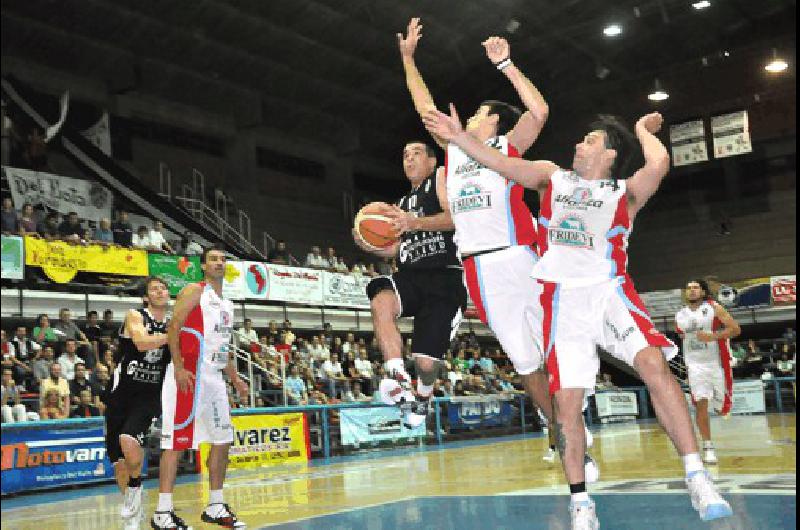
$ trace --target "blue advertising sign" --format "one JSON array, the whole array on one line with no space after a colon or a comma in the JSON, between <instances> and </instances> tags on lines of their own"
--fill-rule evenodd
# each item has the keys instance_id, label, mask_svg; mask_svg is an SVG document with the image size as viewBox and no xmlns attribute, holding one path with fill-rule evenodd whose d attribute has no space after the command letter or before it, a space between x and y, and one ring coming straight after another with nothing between
<instances>
[{"instance_id":1,"label":"blue advertising sign","mask_svg":"<svg viewBox=\"0 0 800 530\"><path fill-rule=\"evenodd\" d=\"M413 437L426 435L425 423L411 430L402 424L400 409L396 407L368 407L366 408L352 408L340 410L340 421L341 441L342 445L353 445L357 443L362 443Z\"/></svg>"},{"instance_id":2,"label":"blue advertising sign","mask_svg":"<svg viewBox=\"0 0 800 530\"><path fill-rule=\"evenodd\" d=\"M22 423L2 426L2 472L1 489L3 495L10 493L113 479L113 469L108 459L104 442L103 418L84 420L71 420L51 422Z\"/></svg>"},{"instance_id":3,"label":"blue advertising sign","mask_svg":"<svg viewBox=\"0 0 800 530\"><path fill-rule=\"evenodd\" d=\"M509 425L513 417L511 401L500 397L484 396L472 398L466 397L451 398L450 402L447 407L449 424L451 429L464 429L472 427L484 427Z\"/></svg>"}]
</instances>

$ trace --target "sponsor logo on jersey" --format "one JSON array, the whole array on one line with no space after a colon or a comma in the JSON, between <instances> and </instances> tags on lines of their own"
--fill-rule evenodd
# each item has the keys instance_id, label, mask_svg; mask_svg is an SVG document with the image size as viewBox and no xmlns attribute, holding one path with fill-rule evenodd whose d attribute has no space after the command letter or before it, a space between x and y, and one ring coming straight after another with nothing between
<instances>
[{"instance_id":1,"label":"sponsor logo on jersey","mask_svg":"<svg viewBox=\"0 0 800 530\"><path fill-rule=\"evenodd\" d=\"M440 232L418 232L408 239L404 239L401 243L398 255L400 263L415 263L420 260L429 257L446 253L447 249L444 235Z\"/></svg>"},{"instance_id":2,"label":"sponsor logo on jersey","mask_svg":"<svg viewBox=\"0 0 800 530\"><path fill-rule=\"evenodd\" d=\"M626 329L620 333L619 329L610 321L606 319L606 325L611 331L615 338L619 342L624 342L631 334L635 332L635 327L631 326Z\"/></svg>"},{"instance_id":3,"label":"sponsor logo on jersey","mask_svg":"<svg viewBox=\"0 0 800 530\"><path fill-rule=\"evenodd\" d=\"M567 216L558 221L556 224L548 228L548 238L550 243L575 248L583 248L590 249L594 248L594 236L587 231L585 222L580 218L576 216Z\"/></svg>"},{"instance_id":4,"label":"sponsor logo on jersey","mask_svg":"<svg viewBox=\"0 0 800 530\"><path fill-rule=\"evenodd\" d=\"M590 188L586 187L576 187L571 194L560 194L555 197L555 203L562 203L565 208L573 209L586 210L593 208L601 208L603 204L603 200L594 200L592 196L592 192Z\"/></svg>"},{"instance_id":5,"label":"sponsor logo on jersey","mask_svg":"<svg viewBox=\"0 0 800 530\"><path fill-rule=\"evenodd\" d=\"M131 360L127 367L126 373L132 381L140 383L160 384L162 379L162 369L159 365L153 366L145 362L141 363L136 360Z\"/></svg>"},{"instance_id":6,"label":"sponsor logo on jersey","mask_svg":"<svg viewBox=\"0 0 800 530\"><path fill-rule=\"evenodd\" d=\"M491 193L484 191L478 184L472 183L466 183L460 190L457 198L451 200L451 210L454 215L467 212L492 208L492 198Z\"/></svg>"},{"instance_id":7,"label":"sponsor logo on jersey","mask_svg":"<svg viewBox=\"0 0 800 530\"><path fill-rule=\"evenodd\" d=\"M151 349L144 353L144 362L152 364L159 362L162 358L163 354L161 347L156 349Z\"/></svg>"}]
</instances>

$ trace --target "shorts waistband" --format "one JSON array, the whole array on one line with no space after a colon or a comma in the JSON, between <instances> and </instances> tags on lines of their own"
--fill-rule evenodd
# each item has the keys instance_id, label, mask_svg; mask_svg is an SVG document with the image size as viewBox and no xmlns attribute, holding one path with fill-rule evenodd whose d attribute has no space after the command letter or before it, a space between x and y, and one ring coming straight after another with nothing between
<instances>
[{"instance_id":1,"label":"shorts waistband","mask_svg":"<svg viewBox=\"0 0 800 530\"><path fill-rule=\"evenodd\" d=\"M463 259L475 258L476 257L492 253L497 252L511 248L511 246L502 246L504 247L499 247L471 253L467 255L463 256Z\"/></svg>"}]
</instances>

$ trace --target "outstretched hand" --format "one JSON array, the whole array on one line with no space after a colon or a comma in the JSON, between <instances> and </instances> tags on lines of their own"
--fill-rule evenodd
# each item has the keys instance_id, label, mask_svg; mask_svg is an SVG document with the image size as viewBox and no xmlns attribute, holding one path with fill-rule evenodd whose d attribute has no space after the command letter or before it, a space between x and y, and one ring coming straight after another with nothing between
<instances>
[{"instance_id":1,"label":"outstretched hand","mask_svg":"<svg viewBox=\"0 0 800 530\"><path fill-rule=\"evenodd\" d=\"M423 27L420 23L420 17L416 17L411 19L408 25L405 38L402 33L397 33L398 44L402 58L407 59L412 59L419 40L422 36L421 32Z\"/></svg>"},{"instance_id":2,"label":"outstretched hand","mask_svg":"<svg viewBox=\"0 0 800 530\"><path fill-rule=\"evenodd\" d=\"M482 43L486 51L487 56L493 64L497 64L510 57L510 46L506 39L501 37L494 36L489 38Z\"/></svg>"},{"instance_id":3,"label":"outstretched hand","mask_svg":"<svg viewBox=\"0 0 800 530\"><path fill-rule=\"evenodd\" d=\"M637 121L636 126L637 128L642 127L650 133L655 134L660 130L664 120L662 115L658 112L653 112L642 117Z\"/></svg>"},{"instance_id":4,"label":"outstretched hand","mask_svg":"<svg viewBox=\"0 0 800 530\"><path fill-rule=\"evenodd\" d=\"M450 111L450 116L436 109L431 110L423 116L423 122L426 128L432 135L437 136L449 142L464 131L455 107L452 103L449 105Z\"/></svg>"}]
</instances>

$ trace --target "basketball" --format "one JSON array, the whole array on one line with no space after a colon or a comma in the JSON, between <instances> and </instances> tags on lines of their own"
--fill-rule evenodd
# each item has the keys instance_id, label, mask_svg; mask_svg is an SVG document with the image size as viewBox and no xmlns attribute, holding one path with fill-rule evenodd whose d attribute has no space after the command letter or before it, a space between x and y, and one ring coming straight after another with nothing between
<instances>
[{"instance_id":1,"label":"basketball","mask_svg":"<svg viewBox=\"0 0 800 530\"><path fill-rule=\"evenodd\" d=\"M386 248L394 244L398 239L399 235L391 223L391 219L383 215L390 207L386 203L378 202L374 202L366 205L357 213L354 224L354 229L364 242L377 249L381 249Z\"/></svg>"}]
</instances>

